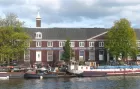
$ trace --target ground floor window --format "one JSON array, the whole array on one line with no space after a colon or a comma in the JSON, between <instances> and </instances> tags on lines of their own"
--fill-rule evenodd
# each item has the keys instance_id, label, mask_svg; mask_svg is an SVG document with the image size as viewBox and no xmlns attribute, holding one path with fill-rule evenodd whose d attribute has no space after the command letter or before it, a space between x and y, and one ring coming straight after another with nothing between
<instances>
[{"instance_id":1,"label":"ground floor window","mask_svg":"<svg viewBox=\"0 0 140 89\"><path fill-rule=\"evenodd\" d=\"M24 52L24 61L30 61L30 50L28 50Z\"/></svg>"},{"instance_id":2,"label":"ground floor window","mask_svg":"<svg viewBox=\"0 0 140 89\"><path fill-rule=\"evenodd\" d=\"M93 55L96 54L92 51L90 52L89 53L89 60L95 60L95 56Z\"/></svg>"},{"instance_id":3,"label":"ground floor window","mask_svg":"<svg viewBox=\"0 0 140 89\"><path fill-rule=\"evenodd\" d=\"M103 50L99 50L99 59L100 61L104 60L104 51Z\"/></svg>"},{"instance_id":4,"label":"ground floor window","mask_svg":"<svg viewBox=\"0 0 140 89\"><path fill-rule=\"evenodd\" d=\"M62 50L60 50L59 53L59 61L61 61L61 60L63 56L62 56L64 51Z\"/></svg>"},{"instance_id":5,"label":"ground floor window","mask_svg":"<svg viewBox=\"0 0 140 89\"><path fill-rule=\"evenodd\" d=\"M53 61L53 51L51 50L49 51L47 51L47 61Z\"/></svg>"},{"instance_id":6,"label":"ground floor window","mask_svg":"<svg viewBox=\"0 0 140 89\"><path fill-rule=\"evenodd\" d=\"M81 61L85 59L85 51L83 50L79 50L79 60L81 60Z\"/></svg>"}]
</instances>

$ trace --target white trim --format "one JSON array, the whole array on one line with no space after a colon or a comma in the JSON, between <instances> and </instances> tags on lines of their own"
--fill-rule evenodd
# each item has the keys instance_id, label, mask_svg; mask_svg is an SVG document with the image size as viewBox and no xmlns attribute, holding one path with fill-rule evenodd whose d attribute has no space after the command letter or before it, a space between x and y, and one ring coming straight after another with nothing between
<instances>
[{"instance_id":1,"label":"white trim","mask_svg":"<svg viewBox=\"0 0 140 89\"><path fill-rule=\"evenodd\" d=\"M79 42L79 47L85 47L85 42ZM83 44L83 45L82 46L82 44Z\"/></svg>"},{"instance_id":2,"label":"white trim","mask_svg":"<svg viewBox=\"0 0 140 89\"><path fill-rule=\"evenodd\" d=\"M102 35L106 34L108 31L104 32L95 36L92 37L86 40L91 40Z\"/></svg>"},{"instance_id":3,"label":"white trim","mask_svg":"<svg viewBox=\"0 0 140 89\"><path fill-rule=\"evenodd\" d=\"M70 47L75 47L75 42L70 42Z\"/></svg>"},{"instance_id":4,"label":"white trim","mask_svg":"<svg viewBox=\"0 0 140 89\"><path fill-rule=\"evenodd\" d=\"M80 58L80 51L84 51L83 61L84 59L85 61L85 50L79 50L79 60ZM81 57L82 57L82 56L81 55Z\"/></svg>"},{"instance_id":5,"label":"white trim","mask_svg":"<svg viewBox=\"0 0 140 89\"><path fill-rule=\"evenodd\" d=\"M104 47L104 42L99 42L99 47Z\"/></svg>"},{"instance_id":6,"label":"white trim","mask_svg":"<svg viewBox=\"0 0 140 89\"><path fill-rule=\"evenodd\" d=\"M93 41L89 41L89 47L94 47L94 42Z\"/></svg>"},{"instance_id":7,"label":"white trim","mask_svg":"<svg viewBox=\"0 0 140 89\"><path fill-rule=\"evenodd\" d=\"M103 61L104 61L104 54L104 50L103 50L99 50L99 61ZM103 53L103 55L100 55L100 52L102 51ZM103 57L103 59L101 60L100 57Z\"/></svg>"},{"instance_id":8,"label":"white trim","mask_svg":"<svg viewBox=\"0 0 140 89\"><path fill-rule=\"evenodd\" d=\"M42 41L36 41L36 47L41 47L42 45Z\"/></svg>"},{"instance_id":9,"label":"white trim","mask_svg":"<svg viewBox=\"0 0 140 89\"><path fill-rule=\"evenodd\" d=\"M47 53L47 61L53 61L53 50L48 50ZM50 51L52 52L52 56L51 54L52 57L52 60L48 60L48 56L49 58L48 53Z\"/></svg>"},{"instance_id":10,"label":"white trim","mask_svg":"<svg viewBox=\"0 0 140 89\"><path fill-rule=\"evenodd\" d=\"M89 51L89 59L87 60L95 60L95 49L94 51L90 52L92 51ZM92 52L93 54L93 59L90 59L90 56Z\"/></svg>"},{"instance_id":11,"label":"white trim","mask_svg":"<svg viewBox=\"0 0 140 89\"><path fill-rule=\"evenodd\" d=\"M64 40L54 39L41 39L41 41L66 41L68 40ZM87 41L85 40L69 40L72 41ZM32 41L37 41L37 39L32 39Z\"/></svg>"},{"instance_id":12,"label":"white trim","mask_svg":"<svg viewBox=\"0 0 140 89\"><path fill-rule=\"evenodd\" d=\"M64 51L63 50L59 50L59 61L61 61L61 57L60 53Z\"/></svg>"},{"instance_id":13,"label":"white trim","mask_svg":"<svg viewBox=\"0 0 140 89\"><path fill-rule=\"evenodd\" d=\"M48 41L47 42L47 47L53 47L53 41ZM48 43L50 42L50 44Z\"/></svg>"},{"instance_id":14,"label":"white trim","mask_svg":"<svg viewBox=\"0 0 140 89\"><path fill-rule=\"evenodd\" d=\"M140 41L137 41L137 47L140 47Z\"/></svg>"},{"instance_id":15,"label":"white trim","mask_svg":"<svg viewBox=\"0 0 140 89\"><path fill-rule=\"evenodd\" d=\"M35 32L35 39L42 39L42 33L40 32Z\"/></svg>"},{"instance_id":16,"label":"white trim","mask_svg":"<svg viewBox=\"0 0 140 89\"><path fill-rule=\"evenodd\" d=\"M36 61L37 61L41 62L42 60L42 55L41 51L36 51Z\"/></svg>"},{"instance_id":17,"label":"white trim","mask_svg":"<svg viewBox=\"0 0 140 89\"><path fill-rule=\"evenodd\" d=\"M30 61L30 50L28 48L25 52L24 50L24 62ZM27 58L27 59L26 60L26 58Z\"/></svg>"},{"instance_id":18,"label":"white trim","mask_svg":"<svg viewBox=\"0 0 140 89\"><path fill-rule=\"evenodd\" d=\"M97 39L99 40L95 39L91 39L93 40L72 40L70 41L78 42L82 42L89 41L87 42L94 41L104 41L106 39ZM41 39L39 41L56 41L60 42L64 41L65 42L67 40L57 40L59 39L53 40ZM37 39L33 39L32 41L38 41Z\"/></svg>"},{"instance_id":19,"label":"white trim","mask_svg":"<svg viewBox=\"0 0 140 89\"><path fill-rule=\"evenodd\" d=\"M63 47L65 44L65 42L63 41L59 41L59 47Z\"/></svg>"}]
</instances>

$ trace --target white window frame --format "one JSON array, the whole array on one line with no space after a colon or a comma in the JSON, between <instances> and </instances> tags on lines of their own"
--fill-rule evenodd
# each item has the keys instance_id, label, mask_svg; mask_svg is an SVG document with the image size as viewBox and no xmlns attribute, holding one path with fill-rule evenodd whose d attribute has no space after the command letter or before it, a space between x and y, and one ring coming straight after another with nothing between
<instances>
[{"instance_id":1,"label":"white window frame","mask_svg":"<svg viewBox=\"0 0 140 89\"><path fill-rule=\"evenodd\" d=\"M104 61L104 54L104 50L99 50L99 61ZM101 55L100 52L103 52L103 54ZM102 56L102 59L100 59L100 55L101 57Z\"/></svg>"},{"instance_id":2,"label":"white window frame","mask_svg":"<svg viewBox=\"0 0 140 89\"><path fill-rule=\"evenodd\" d=\"M140 47L140 41L137 42L137 47Z\"/></svg>"},{"instance_id":3,"label":"white window frame","mask_svg":"<svg viewBox=\"0 0 140 89\"><path fill-rule=\"evenodd\" d=\"M89 42L89 47L94 47L94 42Z\"/></svg>"},{"instance_id":4,"label":"white window frame","mask_svg":"<svg viewBox=\"0 0 140 89\"><path fill-rule=\"evenodd\" d=\"M81 56L82 57L81 55L80 57L80 51L84 51L83 60L85 60L85 50L79 50L79 60Z\"/></svg>"},{"instance_id":5,"label":"white window frame","mask_svg":"<svg viewBox=\"0 0 140 89\"><path fill-rule=\"evenodd\" d=\"M47 53L47 57L47 61L53 61L53 54L53 50L48 50ZM49 56L51 56L52 58L52 60L49 59ZM48 53L51 52L52 52L52 55L50 55Z\"/></svg>"},{"instance_id":6,"label":"white window frame","mask_svg":"<svg viewBox=\"0 0 140 89\"><path fill-rule=\"evenodd\" d=\"M40 32L36 32L35 35L35 39L42 39L42 33Z\"/></svg>"},{"instance_id":7,"label":"white window frame","mask_svg":"<svg viewBox=\"0 0 140 89\"><path fill-rule=\"evenodd\" d=\"M84 47L85 46L85 42L79 42L79 47Z\"/></svg>"},{"instance_id":8,"label":"white window frame","mask_svg":"<svg viewBox=\"0 0 140 89\"><path fill-rule=\"evenodd\" d=\"M99 47L104 47L104 42L99 42Z\"/></svg>"},{"instance_id":9,"label":"white window frame","mask_svg":"<svg viewBox=\"0 0 140 89\"><path fill-rule=\"evenodd\" d=\"M65 42L64 41L60 41L59 43L59 47L61 47L65 46Z\"/></svg>"},{"instance_id":10,"label":"white window frame","mask_svg":"<svg viewBox=\"0 0 140 89\"><path fill-rule=\"evenodd\" d=\"M59 61L61 61L61 52L65 52L63 50L59 50Z\"/></svg>"},{"instance_id":11,"label":"white window frame","mask_svg":"<svg viewBox=\"0 0 140 89\"><path fill-rule=\"evenodd\" d=\"M36 47L41 47L42 43L41 41L36 41Z\"/></svg>"},{"instance_id":12,"label":"white window frame","mask_svg":"<svg viewBox=\"0 0 140 89\"><path fill-rule=\"evenodd\" d=\"M95 50L94 52L90 51L89 51L89 60L95 60ZM92 56L93 56L93 59L90 58ZM93 53L94 54L92 54L92 53Z\"/></svg>"},{"instance_id":13,"label":"white window frame","mask_svg":"<svg viewBox=\"0 0 140 89\"><path fill-rule=\"evenodd\" d=\"M72 47L75 47L75 42L70 42L70 46Z\"/></svg>"},{"instance_id":14,"label":"white window frame","mask_svg":"<svg viewBox=\"0 0 140 89\"><path fill-rule=\"evenodd\" d=\"M30 50L29 49L25 51L24 52L24 61L27 62L25 61L30 61Z\"/></svg>"},{"instance_id":15,"label":"white window frame","mask_svg":"<svg viewBox=\"0 0 140 89\"><path fill-rule=\"evenodd\" d=\"M53 41L48 41L47 43L47 47L53 47Z\"/></svg>"}]
</instances>

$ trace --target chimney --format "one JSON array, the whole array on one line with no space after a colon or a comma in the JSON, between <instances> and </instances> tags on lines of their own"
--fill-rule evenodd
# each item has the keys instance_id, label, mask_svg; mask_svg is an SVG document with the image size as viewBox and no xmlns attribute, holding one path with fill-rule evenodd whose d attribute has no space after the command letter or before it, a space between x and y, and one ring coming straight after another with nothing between
<instances>
[{"instance_id":1,"label":"chimney","mask_svg":"<svg viewBox=\"0 0 140 89\"><path fill-rule=\"evenodd\" d=\"M39 12L38 13L36 19L36 27L41 27L41 18Z\"/></svg>"}]
</instances>

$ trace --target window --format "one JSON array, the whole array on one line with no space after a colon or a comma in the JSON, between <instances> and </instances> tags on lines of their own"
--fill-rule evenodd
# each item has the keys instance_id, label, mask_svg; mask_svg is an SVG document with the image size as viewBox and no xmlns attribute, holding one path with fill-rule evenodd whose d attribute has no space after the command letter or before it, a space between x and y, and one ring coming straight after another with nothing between
<instances>
[{"instance_id":1,"label":"window","mask_svg":"<svg viewBox=\"0 0 140 89\"><path fill-rule=\"evenodd\" d=\"M140 46L140 42L138 40L137 45L139 48Z\"/></svg>"},{"instance_id":2,"label":"window","mask_svg":"<svg viewBox=\"0 0 140 89\"><path fill-rule=\"evenodd\" d=\"M28 51L24 51L24 61L30 61L30 50L26 50Z\"/></svg>"},{"instance_id":3,"label":"window","mask_svg":"<svg viewBox=\"0 0 140 89\"><path fill-rule=\"evenodd\" d=\"M85 46L84 42L79 42L79 47L84 47Z\"/></svg>"},{"instance_id":4,"label":"window","mask_svg":"<svg viewBox=\"0 0 140 89\"><path fill-rule=\"evenodd\" d=\"M94 47L94 42L89 42L89 47Z\"/></svg>"},{"instance_id":5,"label":"window","mask_svg":"<svg viewBox=\"0 0 140 89\"><path fill-rule=\"evenodd\" d=\"M99 47L104 47L104 42L99 42Z\"/></svg>"},{"instance_id":6,"label":"window","mask_svg":"<svg viewBox=\"0 0 140 89\"><path fill-rule=\"evenodd\" d=\"M73 47L75 46L75 42L70 42L70 46Z\"/></svg>"},{"instance_id":7,"label":"window","mask_svg":"<svg viewBox=\"0 0 140 89\"><path fill-rule=\"evenodd\" d=\"M59 43L59 47L62 47L66 44L64 43L66 42L62 41L60 42Z\"/></svg>"},{"instance_id":8,"label":"window","mask_svg":"<svg viewBox=\"0 0 140 89\"><path fill-rule=\"evenodd\" d=\"M47 61L53 61L53 51L51 50L52 51L47 51Z\"/></svg>"},{"instance_id":9,"label":"window","mask_svg":"<svg viewBox=\"0 0 140 89\"><path fill-rule=\"evenodd\" d=\"M59 52L59 61L61 61L63 52L65 51L61 50Z\"/></svg>"},{"instance_id":10,"label":"window","mask_svg":"<svg viewBox=\"0 0 140 89\"><path fill-rule=\"evenodd\" d=\"M84 50L80 50L79 53L79 58L80 62L82 60L84 60L84 55L85 57L84 52L85 54Z\"/></svg>"},{"instance_id":11,"label":"window","mask_svg":"<svg viewBox=\"0 0 140 89\"><path fill-rule=\"evenodd\" d=\"M99 59L100 61L104 60L104 51L103 50L99 50Z\"/></svg>"},{"instance_id":12,"label":"window","mask_svg":"<svg viewBox=\"0 0 140 89\"><path fill-rule=\"evenodd\" d=\"M53 47L53 42L52 41L48 41L47 44L48 47Z\"/></svg>"},{"instance_id":13,"label":"window","mask_svg":"<svg viewBox=\"0 0 140 89\"><path fill-rule=\"evenodd\" d=\"M40 32L36 32L35 35L35 39L42 39L42 33Z\"/></svg>"},{"instance_id":14,"label":"window","mask_svg":"<svg viewBox=\"0 0 140 89\"><path fill-rule=\"evenodd\" d=\"M36 41L36 47L41 47L41 41Z\"/></svg>"},{"instance_id":15,"label":"window","mask_svg":"<svg viewBox=\"0 0 140 89\"><path fill-rule=\"evenodd\" d=\"M90 52L89 53L89 60L95 60L94 57L94 52L92 51Z\"/></svg>"}]
</instances>

